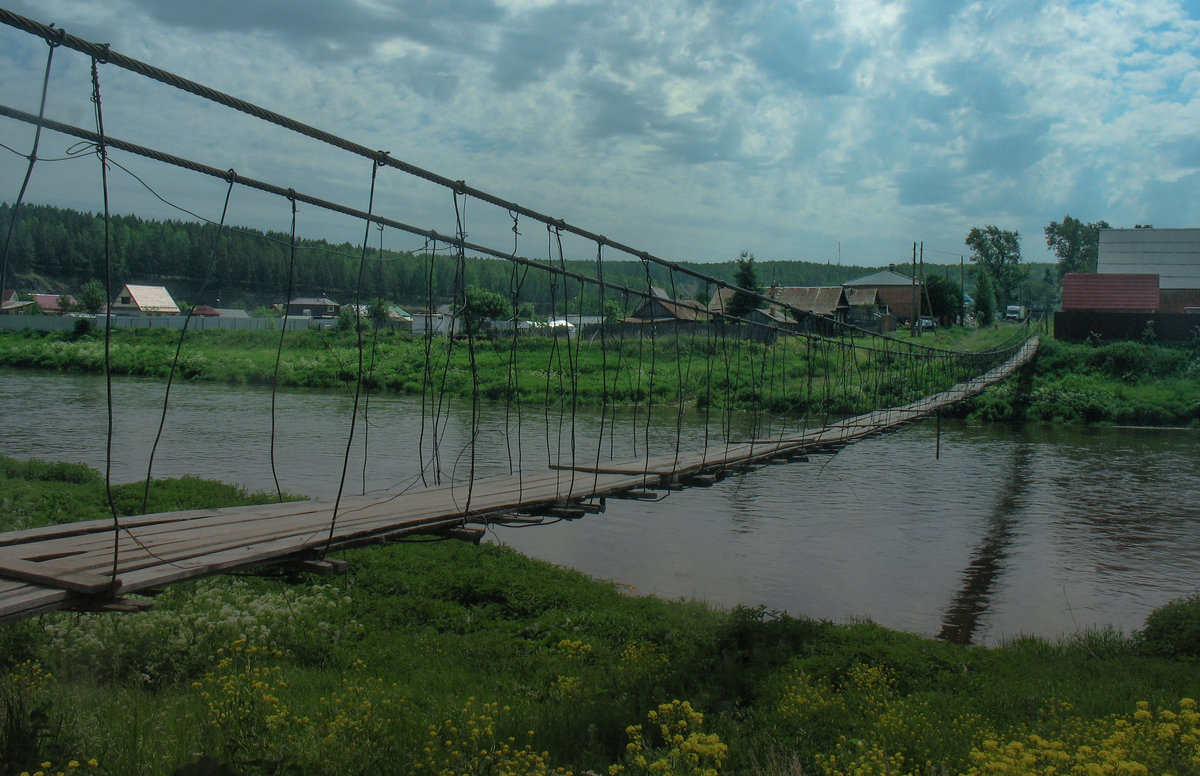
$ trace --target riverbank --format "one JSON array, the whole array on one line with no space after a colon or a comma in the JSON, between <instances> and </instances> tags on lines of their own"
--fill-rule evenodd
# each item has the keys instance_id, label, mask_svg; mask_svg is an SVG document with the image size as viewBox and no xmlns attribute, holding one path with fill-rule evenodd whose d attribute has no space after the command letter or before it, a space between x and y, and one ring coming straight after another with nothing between
<instances>
[{"instance_id":1,"label":"riverbank","mask_svg":"<svg viewBox=\"0 0 1200 776\"><path fill-rule=\"evenodd\" d=\"M871 389L847 390L845 375L828 373L827 354L805 354L797 343L784 341L769 347L735 339L711 341L698 337L630 338L601 350L597 341L570 348L564 339L526 337L516 343L506 339L480 341L472 357L464 343L432 342L395 332L367 333L364 355L365 389L408 396L431 392L453 397L541 404L556 404L568 396L581 405L683 402L717 407L787 412L868 411L876 398ZM1200 423L1200 346L1131 342L1073 344L1044 339L1037 360L1025 377L1009 381L948 413L974 421L1078 423L1197 427ZM357 341L353 332L312 331L288 334L276 374L277 332L190 332L180 352L176 379L269 386L342 390L353 385L358 369ZM94 330L79 337L66 333L0 332L0 366L77 373L104 373L103 333ZM166 379L175 354L179 334L169 330L114 330L109 363L114 374ZM1011 340L1014 329L970 330L953 329L922 337L923 345L977 351ZM894 404L918 398L902 375L880 381Z\"/></svg>"},{"instance_id":2,"label":"riverbank","mask_svg":"<svg viewBox=\"0 0 1200 776\"><path fill-rule=\"evenodd\" d=\"M345 553L351 569L342 577L225 577L169 587L144 615L58 614L0 627L0 653L6 676L0 687L0 753L6 773L78 762L82 773L167 774L186 763L207 762L205 773L298 774L606 772L614 764L631 774L787 774L1036 772L1041 765L1063 773L1125 763L1123 772L1197 772L1200 718L1195 707L1196 603L1161 609L1144 638L1097 631L1054 643L1027 637L998 648L956 646L860 623L838 625L748 608L720 611L698 602L670 602L623 593L618 587L493 546L427 541ZM83 466L0 460L0 490L26 525L60 519L55 503L84 518L106 513L100 476ZM176 509L263 499L237 491L201 491L199 485L156 483L155 492L177 492Z\"/></svg>"},{"instance_id":3,"label":"riverbank","mask_svg":"<svg viewBox=\"0 0 1200 776\"><path fill-rule=\"evenodd\" d=\"M977 421L1073 423L1099 423L1123 425L1200 427L1200 341L1172 346L1145 342L1066 343L1044 338L1030 373L1006 381L949 413Z\"/></svg>"}]
</instances>

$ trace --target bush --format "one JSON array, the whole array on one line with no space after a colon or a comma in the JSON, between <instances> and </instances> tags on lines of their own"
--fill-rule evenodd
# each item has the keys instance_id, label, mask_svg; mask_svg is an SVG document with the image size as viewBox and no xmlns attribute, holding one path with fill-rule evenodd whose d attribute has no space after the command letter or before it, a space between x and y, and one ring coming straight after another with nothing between
<instances>
[{"instance_id":1,"label":"bush","mask_svg":"<svg viewBox=\"0 0 1200 776\"><path fill-rule=\"evenodd\" d=\"M1146 653L1170 657L1200 657L1200 592L1190 596L1172 601L1155 610L1148 616L1144 627L1137 635L1139 645Z\"/></svg>"}]
</instances>

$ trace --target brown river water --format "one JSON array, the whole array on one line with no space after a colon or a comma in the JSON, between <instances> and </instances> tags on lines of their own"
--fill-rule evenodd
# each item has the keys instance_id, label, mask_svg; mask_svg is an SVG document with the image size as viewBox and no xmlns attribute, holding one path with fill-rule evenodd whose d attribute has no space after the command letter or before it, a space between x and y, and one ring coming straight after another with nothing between
<instances>
[{"instance_id":1,"label":"brown river water","mask_svg":"<svg viewBox=\"0 0 1200 776\"><path fill-rule=\"evenodd\" d=\"M606 513L544 527L491 529L488 540L611 581L639 594L702 600L720 606L747 605L835 621L868 618L888 627L954 640L992 644L1023 634L1058 637L1104 626L1133 631L1155 607L1200 588L1200 432L1189 430L940 424L931 420L804 462L775 465L727 478L714 486L675 492L655 503L610 500ZM543 470L549 460L569 459L572 442L581 463L601 458L670 452L679 438L685 451L720 443L722 420L662 407L646 415L576 412L573 440L569 408L515 410L490 404L481 408L473 466L478 474L509 472L520 457L526 471ZM243 484L253 490L273 490L269 390L177 383L153 464L155 478L187 474ZM469 403L446 403L438 415L439 455L432 455L434 417L418 398L371 397L359 419L346 470L346 493L405 487L436 479L464 481L471 468ZM0 370L0 412L9 456L85 462L103 471L108 434L104 378ZM336 494L346 456L352 401L346 393L288 391L277 395L275 468L283 490L319 497ZM115 379L113 480L120 482L144 478L162 411L162 382ZM749 434L753 417L724 418L734 437ZM602 421L608 431L601 451L595 441ZM780 426L758 427L756 436L779 433Z\"/></svg>"}]
</instances>

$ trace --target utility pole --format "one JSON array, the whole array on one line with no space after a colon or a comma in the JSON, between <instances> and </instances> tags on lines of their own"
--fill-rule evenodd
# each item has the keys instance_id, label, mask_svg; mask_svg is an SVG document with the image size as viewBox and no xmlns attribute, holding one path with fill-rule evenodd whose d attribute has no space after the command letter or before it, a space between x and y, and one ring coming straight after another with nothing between
<instances>
[{"instance_id":1,"label":"utility pole","mask_svg":"<svg viewBox=\"0 0 1200 776\"><path fill-rule=\"evenodd\" d=\"M911 336L915 337L918 336L918 319L917 312L918 306L917 287L916 283L917 273L917 243L913 242L912 273L911 313L910 317L911 327Z\"/></svg>"},{"instance_id":2,"label":"utility pole","mask_svg":"<svg viewBox=\"0 0 1200 776\"><path fill-rule=\"evenodd\" d=\"M965 279L965 256L960 255L960 305L959 326L965 326L965 298L966 294Z\"/></svg>"},{"instance_id":3,"label":"utility pole","mask_svg":"<svg viewBox=\"0 0 1200 776\"><path fill-rule=\"evenodd\" d=\"M923 239L920 243L920 265L918 290L919 288L917 313L918 317L918 332L923 335L923 327L921 323L920 303L923 296L928 303L928 295L925 280L923 265ZM932 317L932 305L930 304Z\"/></svg>"}]
</instances>

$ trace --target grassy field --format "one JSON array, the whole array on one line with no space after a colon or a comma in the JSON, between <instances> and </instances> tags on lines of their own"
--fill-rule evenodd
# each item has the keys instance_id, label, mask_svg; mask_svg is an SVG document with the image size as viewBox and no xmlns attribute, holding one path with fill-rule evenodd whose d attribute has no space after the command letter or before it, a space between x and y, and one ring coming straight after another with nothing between
<instances>
[{"instance_id":1,"label":"grassy field","mask_svg":"<svg viewBox=\"0 0 1200 776\"><path fill-rule=\"evenodd\" d=\"M860 623L837 625L745 607L723 612L702 603L631 596L614 586L495 546L424 540L345 553L351 569L343 577L312 577L292 571L211 579L168 587L147 613L132 615L58 613L0 627L0 772L117 774L537 774L565 772L607 774L841 774L1200 773L1200 601L1164 606L1141 634L1082 633L1058 643L1024 638L998 648L956 646ZM1 529L20 527L76 516L105 516L103 482L86 467L0 459ZM209 506L263 498L212 483L186 480L159 483L155 489L174 508Z\"/></svg>"},{"instance_id":2,"label":"grassy field","mask_svg":"<svg viewBox=\"0 0 1200 776\"><path fill-rule=\"evenodd\" d=\"M434 393L494 401L520 400L525 405L674 403L795 414L852 413L913 400L965 377L973 368L966 362L951 370L951 360L903 357L909 334L899 332L889 354L858 351L836 345L813 346L792 338L767 346L734 337L629 338L619 342L584 341L571 348L566 340L537 338L478 340L472 354L463 341L426 340L395 332L366 333L363 369L367 390L406 394ZM952 411L972 420L1200 426L1200 342L1161 345L1153 342L1063 343L1043 335L1043 345L1032 370L1021 379L1010 380ZM190 331L181 349L176 379L266 385L275 380L277 332ZM354 384L360 363L354 332L307 331L289 333L283 344L277 384L301 388L346 389ZM102 373L104 368L104 342L99 332L82 335L0 331L0 367L29 368L75 373ZM175 354L179 334L168 330L114 330L110 357L113 374L166 378ZM1003 326L985 330L950 328L919 337L918 344L959 351L982 351L1012 345L1022 328Z\"/></svg>"},{"instance_id":3,"label":"grassy field","mask_svg":"<svg viewBox=\"0 0 1200 776\"><path fill-rule=\"evenodd\" d=\"M745 339L737 327L717 327L712 336L667 336L583 341L537 337L477 339L471 349L465 340L425 339L394 332L366 333L363 356L364 387L370 390L413 395L425 392L495 401L518 400L528 404L556 404L570 400L584 405L670 403L785 412L867 411L883 404L910 401L969 375L976 365L951 359L910 357L907 334L884 344L866 341L875 351L844 347L842 343L787 338L768 346ZM331 389L353 387L360 368L355 332L323 331L291 332L285 337L276 373L278 333L269 331L201 331L189 333L180 349L175 379L229 383ZM101 331L87 333L0 332L0 367L29 368L74 373L103 373L106 351ZM114 329L109 357L112 374L162 378L169 376L179 340L177 332L163 329ZM1013 337L1013 331L960 332L923 337L921 345L953 345L982 351Z\"/></svg>"}]
</instances>

